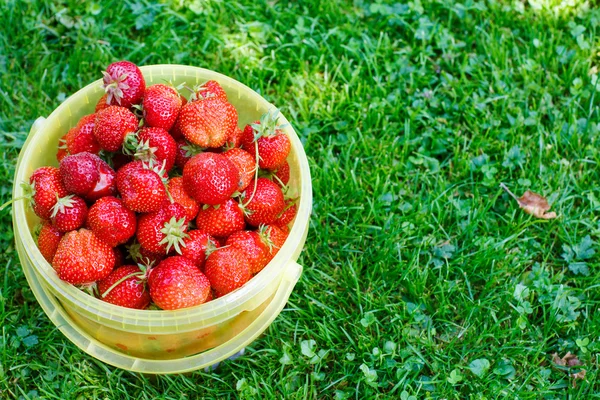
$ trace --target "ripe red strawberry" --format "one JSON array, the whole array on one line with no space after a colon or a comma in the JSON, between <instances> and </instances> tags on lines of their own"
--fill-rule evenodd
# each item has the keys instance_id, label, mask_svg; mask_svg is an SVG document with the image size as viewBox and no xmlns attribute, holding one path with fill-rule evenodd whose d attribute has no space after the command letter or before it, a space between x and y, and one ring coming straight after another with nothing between
<instances>
[{"instance_id":1,"label":"ripe red strawberry","mask_svg":"<svg viewBox=\"0 0 600 400\"><path fill-rule=\"evenodd\" d=\"M44 222L41 228L40 232L38 236L38 247L41 253L48 262L51 264L57 249L59 243L64 234L57 229L48 222Z\"/></svg>"},{"instance_id":2,"label":"ripe red strawberry","mask_svg":"<svg viewBox=\"0 0 600 400\"><path fill-rule=\"evenodd\" d=\"M111 196L107 196L99 199L93 204L89 210L87 222L90 228L98 238L102 240L110 246L115 247L126 242L135 235L137 223L135 213L127 208L121 199Z\"/></svg>"},{"instance_id":3,"label":"ripe red strawberry","mask_svg":"<svg viewBox=\"0 0 600 400\"><path fill-rule=\"evenodd\" d=\"M255 186L255 181L252 181L241 196L244 206L246 221L251 225L256 227L262 224L270 224L276 220L285 207L284 197L280 187L269 179L265 178L258 178Z\"/></svg>"},{"instance_id":4,"label":"ripe red strawberry","mask_svg":"<svg viewBox=\"0 0 600 400\"><path fill-rule=\"evenodd\" d=\"M230 198L220 205L214 206L209 206L200 210L196 219L197 229L210 234L210 235L220 237L225 237L237 231L243 230L245 227L244 214L238 203L233 199Z\"/></svg>"},{"instance_id":5,"label":"ripe red strawberry","mask_svg":"<svg viewBox=\"0 0 600 400\"><path fill-rule=\"evenodd\" d=\"M263 242L267 245L268 251L267 258L269 263L279 251L285 242L289 234L281 228L274 225L266 225L261 227L259 233Z\"/></svg>"},{"instance_id":6,"label":"ripe red strawberry","mask_svg":"<svg viewBox=\"0 0 600 400\"><path fill-rule=\"evenodd\" d=\"M258 147L259 165L260 169L275 170L281 166L286 160L291 148L291 143L288 137L277 124L277 116L278 112L273 113L269 112L261 116L261 120L245 127L242 139L242 148L254 156L256 153L256 144Z\"/></svg>"},{"instance_id":7,"label":"ripe red strawberry","mask_svg":"<svg viewBox=\"0 0 600 400\"><path fill-rule=\"evenodd\" d=\"M182 138L176 141L177 147L177 151L175 161L175 165L182 169L183 169L185 165L194 155L202 153L203 149L186 141L186 140Z\"/></svg>"},{"instance_id":8,"label":"ripe red strawberry","mask_svg":"<svg viewBox=\"0 0 600 400\"><path fill-rule=\"evenodd\" d=\"M151 270L148 281L151 298L157 306L165 310L172 310L190 307L199 305L205 302L209 295L211 289L209 280L191 261L186 258L179 256L174 256L164 259L158 266Z\"/></svg>"},{"instance_id":9,"label":"ripe red strawberry","mask_svg":"<svg viewBox=\"0 0 600 400\"><path fill-rule=\"evenodd\" d=\"M187 235L188 221L186 217L186 212L184 207L177 203L171 203L168 201L164 201L159 210L155 212L147 213L139 217L136 235L137 240L143 248L151 252L167 254L173 248L177 253L181 254L181 248Z\"/></svg>"},{"instance_id":10,"label":"ripe red strawberry","mask_svg":"<svg viewBox=\"0 0 600 400\"><path fill-rule=\"evenodd\" d=\"M106 92L98 101L95 107L95 111L96 113L101 110L108 107L110 105L107 103L107 99L108 95Z\"/></svg>"},{"instance_id":11,"label":"ripe red strawberry","mask_svg":"<svg viewBox=\"0 0 600 400\"><path fill-rule=\"evenodd\" d=\"M181 98L179 94L173 87L162 84L156 84L146 88L143 100L144 120L146 125L150 127L157 127L169 131L172 127L177 117L182 106Z\"/></svg>"},{"instance_id":12,"label":"ripe red strawberry","mask_svg":"<svg viewBox=\"0 0 600 400\"><path fill-rule=\"evenodd\" d=\"M237 127L238 115L235 107L226 101L219 97L212 97L202 100L200 100L189 103L181 109L178 122L179 128L188 141L199 146L207 148L215 148L223 146L231 133Z\"/></svg>"},{"instance_id":13,"label":"ripe red strawberry","mask_svg":"<svg viewBox=\"0 0 600 400\"><path fill-rule=\"evenodd\" d=\"M278 217L272 224L280 227L286 226L293 220L296 215L297 211L297 205L295 199L289 199L285 201L285 208Z\"/></svg>"},{"instance_id":14,"label":"ripe red strawberry","mask_svg":"<svg viewBox=\"0 0 600 400\"><path fill-rule=\"evenodd\" d=\"M155 266L167 256L163 253L154 253L150 252L143 248L142 248L140 244L134 241L131 245L126 246L128 253L129 258L133 260L134 262L148 266L148 267Z\"/></svg>"},{"instance_id":15,"label":"ripe red strawberry","mask_svg":"<svg viewBox=\"0 0 600 400\"><path fill-rule=\"evenodd\" d=\"M186 190L198 203L203 204L215 205L223 202L229 198L236 190L239 178L239 172L234 164L226 157L221 154L207 152L196 155L186 163L183 172L183 176L184 186Z\"/></svg>"},{"instance_id":16,"label":"ripe red strawberry","mask_svg":"<svg viewBox=\"0 0 600 400\"><path fill-rule=\"evenodd\" d=\"M181 255L192 261L194 265L202 270L204 266L207 255L208 254L220 246L217 241L207 233L199 230L192 230L188 232L188 238L184 239L184 245L182 249Z\"/></svg>"},{"instance_id":17,"label":"ripe red strawberry","mask_svg":"<svg viewBox=\"0 0 600 400\"><path fill-rule=\"evenodd\" d=\"M51 219L52 223L59 231L64 232L72 231L78 229L83 226L88 213L88 209L86 203L81 197L73 195L69 195L58 199L53 208Z\"/></svg>"},{"instance_id":18,"label":"ripe red strawberry","mask_svg":"<svg viewBox=\"0 0 600 400\"><path fill-rule=\"evenodd\" d=\"M192 101L200 100L210 98L219 98L226 101L228 100L225 92L218 82L214 81L215 80L210 80L205 83L198 88L192 97Z\"/></svg>"},{"instance_id":19,"label":"ripe red strawberry","mask_svg":"<svg viewBox=\"0 0 600 400\"><path fill-rule=\"evenodd\" d=\"M251 278L250 264L246 256L243 251L235 247L224 247L212 252L208 257L205 264L205 273L213 289L221 296L231 292L245 284Z\"/></svg>"},{"instance_id":20,"label":"ripe red strawberry","mask_svg":"<svg viewBox=\"0 0 600 400\"><path fill-rule=\"evenodd\" d=\"M146 87L144 78L138 67L134 64L128 61L121 61L110 64L103 73L104 77L103 79L104 83L103 86L108 96L106 102L111 105L118 105L129 109L132 105L140 103Z\"/></svg>"},{"instance_id":21,"label":"ripe red strawberry","mask_svg":"<svg viewBox=\"0 0 600 400\"><path fill-rule=\"evenodd\" d=\"M172 127L169 131L170 135L177 141L181 139L183 141L184 137L179 124L180 120L180 116L178 116L178 117L175 121ZM182 109L187 103L183 104L182 102ZM181 115L181 109L180 111L179 115L180 113Z\"/></svg>"},{"instance_id":22,"label":"ripe red strawberry","mask_svg":"<svg viewBox=\"0 0 600 400\"><path fill-rule=\"evenodd\" d=\"M260 272L265 267L268 262L268 256L269 250L266 244L262 240L259 234L254 231L238 231L229 236L226 242L226 245L237 248L243 252L246 256L250 265L250 272L253 274Z\"/></svg>"},{"instance_id":23,"label":"ripe red strawberry","mask_svg":"<svg viewBox=\"0 0 600 400\"><path fill-rule=\"evenodd\" d=\"M145 213L157 211L161 205L167 198L166 192L162 178L158 173L150 169L145 168L142 162L138 161L127 164L118 171L116 181L118 190L126 207L133 211Z\"/></svg>"},{"instance_id":24,"label":"ripe red strawberry","mask_svg":"<svg viewBox=\"0 0 600 400\"><path fill-rule=\"evenodd\" d=\"M67 153L72 155L84 152L96 154L100 151L100 146L93 134L95 122L96 114L91 114L85 116L80 119L76 126L69 130L65 137Z\"/></svg>"},{"instance_id":25,"label":"ripe red strawberry","mask_svg":"<svg viewBox=\"0 0 600 400\"><path fill-rule=\"evenodd\" d=\"M234 130L230 131L230 133L228 137L226 142L226 146L229 148L235 148L240 147L242 142L242 138L244 131L240 129L240 128L236 126Z\"/></svg>"},{"instance_id":26,"label":"ripe red strawberry","mask_svg":"<svg viewBox=\"0 0 600 400\"><path fill-rule=\"evenodd\" d=\"M58 147L56 155L57 161L59 162L68 155L69 155L66 144L66 138L67 134L64 134L59 140Z\"/></svg>"},{"instance_id":27,"label":"ripe red strawberry","mask_svg":"<svg viewBox=\"0 0 600 400\"><path fill-rule=\"evenodd\" d=\"M35 214L41 218L46 220L50 219L53 211L52 209L56 203L58 198L62 198L68 194L61 181L58 167L39 167L34 171L30 178L30 183L23 185L25 195L31 202Z\"/></svg>"},{"instance_id":28,"label":"ripe red strawberry","mask_svg":"<svg viewBox=\"0 0 600 400\"><path fill-rule=\"evenodd\" d=\"M113 250L113 251L115 258L115 264L114 268L116 268L122 266L124 263L124 257L122 252L118 247L114 247Z\"/></svg>"},{"instance_id":29,"label":"ripe red strawberry","mask_svg":"<svg viewBox=\"0 0 600 400\"><path fill-rule=\"evenodd\" d=\"M254 176L256 166L254 157L247 152L239 148L233 148L223 153L227 158L235 164L238 169L239 173L239 179L237 189L240 192L247 188Z\"/></svg>"},{"instance_id":30,"label":"ripe red strawberry","mask_svg":"<svg viewBox=\"0 0 600 400\"><path fill-rule=\"evenodd\" d=\"M94 282L108 276L113 269L115 262L115 257L112 248L100 240L89 230L82 228L78 230L66 233L61 240L58 247L52 263L53 267L60 279L76 285Z\"/></svg>"},{"instance_id":31,"label":"ripe red strawberry","mask_svg":"<svg viewBox=\"0 0 600 400\"><path fill-rule=\"evenodd\" d=\"M142 271L139 266L127 265L114 269L108 276L97 283L99 294L101 299L109 303L124 307L136 309L146 309L151 300L149 291L146 288L146 272Z\"/></svg>"},{"instance_id":32,"label":"ripe red strawberry","mask_svg":"<svg viewBox=\"0 0 600 400\"><path fill-rule=\"evenodd\" d=\"M276 171L274 171L273 179L279 186L283 188L285 186L289 183L290 175L290 169L289 164L286 160Z\"/></svg>"},{"instance_id":33,"label":"ripe red strawberry","mask_svg":"<svg viewBox=\"0 0 600 400\"><path fill-rule=\"evenodd\" d=\"M93 131L93 135L102 149L114 152L120 150L127 134L136 132L138 128L138 119L133 113L126 108L117 106L110 106L96 113Z\"/></svg>"},{"instance_id":34,"label":"ripe red strawberry","mask_svg":"<svg viewBox=\"0 0 600 400\"><path fill-rule=\"evenodd\" d=\"M199 206L197 202L185 191L182 177L172 177L167 186L168 191L170 194L174 202L179 204L183 206L185 210L188 221L193 220L197 215L199 210Z\"/></svg>"},{"instance_id":35,"label":"ripe red strawberry","mask_svg":"<svg viewBox=\"0 0 600 400\"><path fill-rule=\"evenodd\" d=\"M69 193L76 194L85 198L91 202L103 196L116 194L116 175L112 168L97 155L87 152L82 152L65 157L60 164L60 174L61 180L65 188Z\"/></svg>"},{"instance_id":36,"label":"ripe red strawberry","mask_svg":"<svg viewBox=\"0 0 600 400\"><path fill-rule=\"evenodd\" d=\"M161 128L153 127L148 127L142 129L136 133L127 136L124 143L124 152L133 155L135 159L160 166L164 166L166 172L170 171L174 165L177 151L177 146L174 140L167 131Z\"/></svg>"}]
</instances>

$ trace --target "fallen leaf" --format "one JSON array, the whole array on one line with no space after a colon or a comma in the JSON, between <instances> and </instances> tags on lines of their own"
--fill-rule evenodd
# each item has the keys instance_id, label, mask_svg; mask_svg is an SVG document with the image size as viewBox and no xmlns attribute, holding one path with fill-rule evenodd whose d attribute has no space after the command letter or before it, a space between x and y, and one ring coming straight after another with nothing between
<instances>
[{"instance_id":1,"label":"fallen leaf","mask_svg":"<svg viewBox=\"0 0 600 400\"><path fill-rule=\"evenodd\" d=\"M578 357L570 352L568 352L561 359L556 352L552 355L553 359L553 363L560 366L572 367L582 365L581 361L577 358Z\"/></svg>"},{"instance_id":2,"label":"fallen leaf","mask_svg":"<svg viewBox=\"0 0 600 400\"><path fill-rule=\"evenodd\" d=\"M573 382L572 384L574 389L576 386L576 381L579 379L584 380L586 375L586 371L585 369L581 369L579 372L571 374L572 379L573 377Z\"/></svg>"},{"instance_id":3,"label":"fallen leaf","mask_svg":"<svg viewBox=\"0 0 600 400\"><path fill-rule=\"evenodd\" d=\"M528 190L519 198L511 192L505 184L501 183L500 187L504 190L516 200L521 208L527 213L541 219L554 219L558 215L554 212L548 212L550 209L547 199L540 195Z\"/></svg>"}]
</instances>

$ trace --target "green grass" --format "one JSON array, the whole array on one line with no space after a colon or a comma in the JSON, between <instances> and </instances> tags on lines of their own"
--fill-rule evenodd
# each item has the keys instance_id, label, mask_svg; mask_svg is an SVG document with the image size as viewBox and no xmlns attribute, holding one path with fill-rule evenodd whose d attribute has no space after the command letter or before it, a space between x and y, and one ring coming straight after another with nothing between
<instances>
[{"instance_id":1,"label":"green grass","mask_svg":"<svg viewBox=\"0 0 600 400\"><path fill-rule=\"evenodd\" d=\"M600 122L596 84L600 11L566 6L550 9L534 5L560 1L496 2L413 1L408 3L301 1L242 2L233 1L97 2L4 0L0 6L0 195L9 200L16 157L33 120L54 110L65 97L96 78L108 63L125 58L140 64L177 63L201 66L222 72L257 90L286 114L303 140L313 176L314 205L307 244L299 261L306 268L284 311L240 359L222 364L215 372L151 378L110 367L86 355L61 335L37 305L20 268L14 247L9 212L2 212L0 275L0 398L101 399L259 398L446 399L520 398L525 399L599 399L600 309L598 242L600 238L599 140ZM559 218L545 222L526 215L498 186L503 181L519 195L528 189L547 196ZM577 354L588 374L574 386L569 374L552 364L552 354L569 352Z\"/></svg>"}]
</instances>

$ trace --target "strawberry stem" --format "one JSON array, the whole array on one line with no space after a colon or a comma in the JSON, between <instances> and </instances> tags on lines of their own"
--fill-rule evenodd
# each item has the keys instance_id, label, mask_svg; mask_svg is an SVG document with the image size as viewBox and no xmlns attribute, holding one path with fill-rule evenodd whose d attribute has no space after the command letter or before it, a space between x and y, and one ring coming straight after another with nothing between
<instances>
[{"instance_id":1,"label":"strawberry stem","mask_svg":"<svg viewBox=\"0 0 600 400\"><path fill-rule=\"evenodd\" d=\"M134 272L123 277L116 282L112 285L105 291L100 296L102 299L106 297L109 293L119 285L128 279L134 277L143 277L147 274L144 272Z\"/></svg>"}]
</instances>

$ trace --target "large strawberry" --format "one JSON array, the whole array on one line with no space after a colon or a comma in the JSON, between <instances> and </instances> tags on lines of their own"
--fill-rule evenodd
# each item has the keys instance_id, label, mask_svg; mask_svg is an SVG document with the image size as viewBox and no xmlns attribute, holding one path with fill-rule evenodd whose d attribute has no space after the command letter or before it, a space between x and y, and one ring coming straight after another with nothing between
<instances>
[{"instance_id":1,"label":"large strawberry","mask_svg":"<svg viewBox=\"0 0 600 400\"><path fill-rule=\"evenodd\" d=\"M165 200L158 211L147 213L139 217L136 235L137 240L143 248L151 252L167 254L173 248L177 253L181 254L181 248L187 235L188 220L187 220L185 208L177 203L171 203Z\"/></svg>"},{"instance_id":2,"label":"large strawberry","mask_svg":"<svg viewBox=\"0 0 600 400\"><path fill-rule=\"evenodd\" d=\"M182 177L174 177L169 180L167 186L168 192L169 192L174 202L179 204L183 206L186 212L187 219L190 221L194 219L197 215L199 210L199 206L197 202L185 191Z\"/></svg>"},{"instance_id":3,"label":"large strawberry","mask_svg":"<svg viewBox=\"0 0 600 400\"><path fill-rule=\"evenodd\" d=\"M126 207L121 199L111 196L107 196L97 200L89 210L87 223L89 227L95 234L99 238L112 247L115 247L126 242L135 235L137 223L135 213Z\"/></svg>"},{"instance_id":4,"label":"large strawberry","mask_svg":"<svg viewBox=\"0 0 600 400\"><path fill-rule=\"evenodd\" d=\"M251 278L250 265L248 259L242 250L235 247L222 247L212 252L207 258L204 271L213 289L221 296L231 292L245 284Z\"/></svg>"},{"instance_id":5,"label":"large strawberry","mask_svg":"<svg viewBox=\"0 0 600 400\"><path fill-rule=\"evenodd\" d=\"M93 134L95 122L96 114L91 114L85 116L80 119L76 126L69 130L65 138L67 153L73 155L83 152L87 152L97 154L100 150L100 146Z\"/></svg>"},{"instance_id":6,"label":"large strawberry","mask_svg":"<svg viewBox=\"0 0 600 400\"><path fill-rule=\"evenodd\" d=\"M148 281L151 298L157 306L165 310L172 310L190 307L199 305L205 302L209 296L210 290L210 283L206 276L187 258L179 256L173 256L161 261L159 265L151 270Z\"/></svg>"},{"instance_id":7,"label":"large strawberry","mask_svg":"<svg viewBox=\"0 0 600 400\"><path fill-rule=\"evenodd\" d=\"M205 232L198 230L192 230L188 232L188 238L184 239L184 245L182 249L181 255L191 260L198 268L203 269L207 255L219 247L218 243L212 236Z\"/></svg>"},{"instance_id":8,"label":"large strawberry","mask_svg":"<svg viewBox=\"0 0 600 400\"><path fill-rule=\"evenodd\" d=\"M241 198L244 203L243 207L246 215L246 221L251 225L256 227L262 224L270 224L276 220L285 207L285 202L283 194L279 186L267 178L259 178L255 181L252 181L246 189L241 195Z\"/></svg>"},{"instance_id":9,"label":"large strawberry","mask_svg":"<svg viewBox=\"0 0 600 400\"><path fill-rule=\"evenodd\" d=\"M136 133L127 136L124 143L124 152L133 155L135 159L150 163L154 165L163 166L166 172L170 171L175 162L177 147L175 141L167 131L161 128L153 127L148 127L142 129Z\"/></svg>"},{"instance_id":10,"label":"large strawberry","mask_svg":"<svg viewBox=\"0 0 600 400\"><path fill-rule=\"evenodd\" d=\"M59 198L53 208L53 211L51 217L52 224L61 232L66 232L78 229L83 226L88 213L88 209L86 203L81 197L73 195L69 195L62 198Z\"/></svg>"},{"instance_id":11,"label":"large strawberry","mask_svg":"<svg viewBox=\"0 0 600 400\"><path fill-rule=\"evenodd\" d=\"M253 178L255 174L255 170L256 166L254 157L247 152L239 148L232 148L222 154L235 164L238 169L239 173L239 178L237 190L241 192L248 187Z\"/></svg>"},{"instance_id":12,"label":"large strawberry","mask_svg":"<svg viewBox=\"0 0 600 400\"><path fill-rule=\"evenodd\" d=\"M114 152L120 150L127 135L135 132L138 128L138 119L133 113L126 108L117 106L109 106L96 114L93 131L93 135L102 149Z\"/></svg>"},{"instance_id":13,"label":"large strawberry","mask_svg":"<svg viewBox=\"0 0 600 400\"><path fill-rule=\"evenodd\" d=\"M76 285L94 282L108 276L113 269L115 262L115 256L112 248L96 237L93 232L84 228L66 233L61 240L59 244L55 255L52 264L59 278L65 281Z\"/></svg>"},{"instance_id":14,"label":"large strawberry","mask_svg":"<svg viewBox=\"0 0 600 400\"><path fill-rule=\"evenodd\" d=\"M171 129L177 117L182 106L182 101L180 95L173 87L162 84L156 84L146 88L143 100L143 109L144 121L147 126L161 128L167 131Z\"/></svg>"},{"instance_id":15,"label":"large strawberry","mask_svg":"<svg viewBox=\"0 0 600 400\"><path fill-rule=\"evenodd\" d=\"M278 169L286 160L291 148L291 142L285 133L281 130L281 126L277 125L278 112L268 112L262 116L260 120L252 124L245 127L242 139L242 148L255 156L258 151L259 166L261 169L274 170Z\"/></svg>"},{"instance_id":16,"label":"large strawberry","mask_svg":"<svg viewBox=\"0 0 600 400\"><path fill-rule=\"evenodd\" d=\"M153 212L158 210L163 202L167 199L167 194L164 186L163 179L158 173L153 170L146 168L141 161L135 161L124 166L118 171L116 181L118 190L126 207L133 211L140 212Z\"/></svg>"},{"instance_id":17,"label":"large strawberry","mask_svg":"<svg viewBox=\"0 0 600 400\"><path fill-rule=\"evenodd\" d=\"M213 236L220 237L226 237L235 232L245 229L244 213L236 201L230 198L220 205L205 207L199 211L196 220L197 229L208 233Z\"/></svg>"},{"instance_id":18,"label":"large strawberry","mask_svg":"<svg viewBox=\"0 0 600 400\"><path fill-rule=\"evenodd\" d=\"M106 104L117 105L128 108L135 104L139 104L142 99L146 86L144 78L139 68L134 64L128 61L121 61L110 64L103 73L103 86L107 94Z\"/></svg>"},{"instance_id":19,"label":"large strawberry","mask_svg":"<svg viewBox=\"0 0 600 400\"><path fill-rule=\"evenodd\" d=\"M135 309L146 309L151 300L149 291L146 288L146 272L141 270L139 266L130 265L126 265L115 269L108 276L97 283L98 290L100 299L112 304Z\"/></svg>"},{"instance_id":20,"label":"large strawberry","mask_svg":"<svg viewBox=\"0 0 600 400\"><path fill-rule=\"evenodd\" d=\"M48 220L51 216L55 205L58 199L69 194L62 184L60 177L59 169L55 167L41 167L35 170L31 176L29 184L23 184L23 188L25 193L26 198L30 199L35 214L41 218Z\"/></svg>"},{"instance_id":21,"label":"large strawberry","mask_svg":"<svg viewBox=\"0 0 600 400\"><path fill-rule=\"evenodd\" d=\"M269 250L267 246L256 231L238 231L229 236L226 242L226 245L240 249L246 256L250 265L250 272L253 274L260 272L265 267L268 262L268 256Z\"/></svg>"},{"instance_id":22,"label":"large strawberry","mask_svg":"<svg viewBox=\"0 0 600 400\"><path fill-rule=\"evenodd\" d=\"M226 101L219 97L211 97L206 99L195 101L187 104L181 109L178 121L178 126L186 140L201 147L209 148L207 147L215 148L223 146L226 142L232 131L236 130L238 119L238 115L235 107Z\"/></svg>"},{"instance_id":23,"label":"large strawberry","mask_svg":"<svg viewBox=\"0 0 600 400\"><path fill-rule=\"evenodd\" d=\"M41 253L48 262L51 264L57 249L60 241L64 234L57 229L50 223L44 222L41 228L40 232L38 236L38 247Z\"/></svg>"},{"instance_id":24,"label":"large strawberry","mask_svg":"<svg viewBox=\"0 0 600 400\"><path fill-rule=\"evenodd\" d=\"M60 164L60 174L62 183L69 193L76 194L85 198L90 201L94 201L103 196L116 194L116 174L108 164L96 155L88 152L83 152L65 157Z\"/></svg>"},{"instance_id":25,"label":"large strawberry","mask_svg":"<svg viewBox=\"0 0 600 400\"><path fill-rule=\"evenodd\" d=\"M183 172L183 176L184 186L186 190L198 203L203 204L216 205L221 203L228 199L235 191L238 185L239 177L239 172L234 164L226 157L221 154L207 152L196 155L186 163Z\"/></svg>"}]
</instances>

